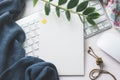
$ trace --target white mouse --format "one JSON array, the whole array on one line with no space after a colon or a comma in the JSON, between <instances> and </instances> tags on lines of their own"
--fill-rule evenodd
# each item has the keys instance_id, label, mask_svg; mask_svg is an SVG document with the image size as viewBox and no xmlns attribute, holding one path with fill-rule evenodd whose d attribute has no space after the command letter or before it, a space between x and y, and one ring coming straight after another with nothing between
<instances>
[{"instance_id":1,"label":"white mouse","mask_svg":"<svg viewBox=\"0 0 120 80\"><path fill-rule=\"evenodd\" d=\"M105 33L98 39L97 44L99 48L100 48L109 55L115 59L119 62L120 62L120 34L118 35L116 35L112 33Z\"/></svg>"}]
</instances>

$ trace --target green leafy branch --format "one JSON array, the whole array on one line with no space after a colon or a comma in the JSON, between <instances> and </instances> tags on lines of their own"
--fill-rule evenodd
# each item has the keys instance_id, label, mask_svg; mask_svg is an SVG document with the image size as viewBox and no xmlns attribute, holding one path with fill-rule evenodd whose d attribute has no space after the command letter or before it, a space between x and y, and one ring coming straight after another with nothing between
<instances>
[{"instance_id":1,"label":"green leafy branch","mask_svg":"<svg viewBox=\"0 0 120 80\"><path fill-rule=\"evenodd\" d=\"M100 15L97 11L96 13L96 9L93 7L88 7L89 0L88 2L88 0L82 1L84 2L79 3L80 0L69 0L69 3L68 0L58 0L58 3L56 4L52 3L53 0L43 0L41 1L45 2L45 14L48 15L49 15L51 10L51 6L54 6L55 8L56 13L58 17L60 17L60 13L61 11L59 10L64 10L65 12L66 17L70 22L71 17L71 13L77 14L82 22L84 23L84 20L80 17L83 16L91 25L95 26L93 25L97 25L96 24L94 20L100 17ZM34 7L37 3L38 1L38 0L33 0ZM65 5L63 4L67 4L66 8L62 7L62 5ZM76 8L76 10L73 10L71 9Z\"/></svg>"}]
</instances>

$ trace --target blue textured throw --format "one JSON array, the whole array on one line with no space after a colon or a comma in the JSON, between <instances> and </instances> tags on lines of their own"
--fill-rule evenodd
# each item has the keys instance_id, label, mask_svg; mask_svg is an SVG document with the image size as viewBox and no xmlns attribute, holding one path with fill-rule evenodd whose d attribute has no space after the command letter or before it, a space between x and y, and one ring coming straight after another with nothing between
<instances>
[{"instance_id":1,"label":"blue textured throw","mask_svg":"<svg viewBox=\"0 0 120 80\"><path fill-rule=\"evenodd\" d=\"M33 57L25 57L25 51L22 45L25 40L25 34L23 30L14 22L16 21L14 21L17 16L22 10L23 9L25 4L24 1L26 0L0 0L0 80L59 80L58 75L56 68L53 64L49 63L37 58Z\"/></svg>"}]
</instances>

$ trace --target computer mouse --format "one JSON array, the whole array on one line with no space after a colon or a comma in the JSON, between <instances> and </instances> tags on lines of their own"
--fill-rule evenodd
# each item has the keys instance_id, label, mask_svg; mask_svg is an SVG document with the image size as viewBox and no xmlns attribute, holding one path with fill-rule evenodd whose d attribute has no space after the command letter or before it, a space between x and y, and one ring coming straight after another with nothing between
<instances>
[{"instance_id":1,"label":"computer mouse","mask_svg":"<svg viewBox=\"0 0 120 80\"><path fill-rule=\"evenodd\" d=\"M98 47L104 51L106 53L112 57L119 62L120 62L120 34L118 35L116 35L113 33L108 32L110 33L105 33L98 39L97 43Z\"/></svg>"}]
</instances>

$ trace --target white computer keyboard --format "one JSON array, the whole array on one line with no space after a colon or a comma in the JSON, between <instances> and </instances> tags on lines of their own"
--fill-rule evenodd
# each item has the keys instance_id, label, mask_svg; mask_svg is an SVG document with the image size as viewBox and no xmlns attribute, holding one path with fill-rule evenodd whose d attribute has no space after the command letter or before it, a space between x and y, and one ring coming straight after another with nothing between
<instances>
[{"instance_id":1,"label":"white computer keyboard","mask_svg":"<svg viewBox=\"0 0 120 80\"><path fill-rule=\"evenodd\" d=\"M85 38L88 38L94 35L104 31L111 28L112 26L112 24L111 24L107 14L106 13L101 4L99 0L93 0L95 1L90 1L89 4L89 6L95 7L97 12L99 12L101 16L97 19L95 21L97 24L97 26L93 26L91 25L87 22L86 22L84 30L84 34Z\"/></svg>"},{"instance_id":2,"label":"white computer keyboard","mask_svg":"<svg viewBox=\"0 0 120 80\"><path fill-rule=\"evenodd\" d=\"M24 47L26 51L26 55L29 56L29 55L32 56L30 55L36 56L37 53L39 53L39 40L40 42L39 38L40 32L40 28L39 23L40 25L41 21L39 14L40 16L40 12L36 13L24 18L17 21L16 23L22 27L26 34L26 40L24 46ZM106 30L110 28L111 28L111 26L110 22L107 18L105 13L100 3L98 2L100 1L92 1L94 2L90 2L89 5L89 6L93 6L97 8L97 11L102 15L98 20L97 18L96 23L99 25L96 27L92 27L89 23L88 25L87 21L84 29L84 34L85 38L91 37L92 36L98 33Z\"/></svg>"},{"instance_id":3,"label":"white computer keyboard","mask_svg":"<svg viewBox=\"0 0 120 80\"><path fill-rule=\"evenodd\" d=\"M24 31L25 31L26 35L26 40L24 44L24 47L26 51L26 55L29 56L37 56L35 54L39 53L39 42L40 28L39 23L40 25L40 20L38 14L38 13L34 14L33 14L29 16L24 18L17 21L16 23L21 26Z\"/></svg>"}]
</instances>

